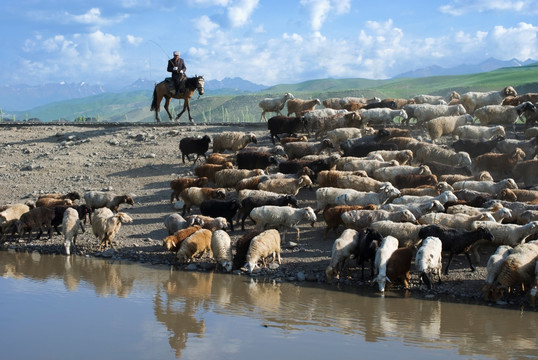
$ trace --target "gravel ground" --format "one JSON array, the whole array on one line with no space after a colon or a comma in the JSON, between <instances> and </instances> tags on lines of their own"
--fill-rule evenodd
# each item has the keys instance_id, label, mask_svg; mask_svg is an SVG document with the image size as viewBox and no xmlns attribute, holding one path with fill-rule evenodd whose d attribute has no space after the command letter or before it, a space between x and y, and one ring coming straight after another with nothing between
<instances>
[{"instance_id":1,"label":"gravel ground","mask_svg":"<svg viewBox=\"0 0 538 360\"><path fill-rule=\"evenodd\" d=\"M82 125L48 124L28 125L18 124L2 125L3 139L1 146L0 178L3 185L0 189L0 203L4 204L34 200L43 192L66 193L72 191L83 193L90 190L111 190L119 194L131 194L135 200L135 206L122 205L122 209L133 218L133 223L124 225L115 239L117 251L98 252L98 241L92 234L90 224L86 226L87 231L77 238L77 256L96 256L155 264L170 264L174 256L163 249L162 240L167 234L163 221L166 216L176 211L170 200L170 181L176 177L193 175L194 165L182 164L178 146L181 137L237 130L254 132L258 138L258 145L269 145L270 141L265 124L239 125L183 125L173 124L102 124ZM314 227L302 225L300 240L283 246L282 265L251 275L264 279L275 279L279 281L296 281L325 282L324 270L330 261L331 249L335 237L330 231L328 239L323 238L325 224L321 215ZM434 290L428 291L419 288L417 274L413 271L410 291L405 291L406 296L516 308L528 308L528 300L519 293L492 305L482 300L480 289L486 277L486 263L494 248L481 248L481 257L475 272L471 272L463 255L454 257L449 275L443 277L443 283L435 285ZM27 244L26 240L9 239L1 245L6 248L45 253L63 253L63 236L54 234L51 240L44 236ZM369 281L360 281L360 272L353 261L348 275L332 285L349 285L367 288L373 287ZM301 189L298 195L299 206L315 206L315 192L308 189ZM200 271L211 271L215 265L211 259L204 259L180 269ZM234 242L254 226L248 221L244 233L238 227L231 235ZM404 293L401 285L395 284L393 290ZM292 233L287 236L287 241L296 241Z\"/></svg>"}]
</instances>

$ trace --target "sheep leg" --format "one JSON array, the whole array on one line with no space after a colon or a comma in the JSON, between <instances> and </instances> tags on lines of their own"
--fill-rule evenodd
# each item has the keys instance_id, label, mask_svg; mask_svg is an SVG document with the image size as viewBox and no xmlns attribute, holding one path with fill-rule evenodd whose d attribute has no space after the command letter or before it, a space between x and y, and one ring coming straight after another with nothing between
<instances>
[{"instance_id":1,"label":"sheep leg","mask_svg":"<svg viewBox=\"0 0 538 360\"><path fill-rule=\"evenodd\" d=\"M465 254L472 272L476 271L475 270L475 268L472 263L471 257L469 252L466 252Z\"/></svg>"},{"instance_id":2,"label":"sheep leg","mask_svg":"<svg viewBox=\"0 0 538 360\"><path fill-rule=\"evenodd\" d=\"M299 241L300 237L300 231L299 226L298 228L295 224L293 227L293 229L294 227L297 233L296 236L296 240Z\"/></svg>"},{"instance_id":3,"label":"sheep leg","mask_svg":"<svg viewBox=\"0 0 538 360\"><path fill-rule=\"evenodd\" d=\"M448 262L446 266L445 271L444 270L445 275L448 275L448 272L449 266L452 260L453 255L452 251L449 256Z\"/></svg>"},{"instance_id":4,"label":"sheep leg","mask_svg":"<svg viewBox=\"0 0 538 360\"><path fill-rule=\"evenodd\" d=\"M54 228L56 232L58 235L62 235L60 231L59 230L58 225L54 225Z\"/></svg>"}]
</instances>

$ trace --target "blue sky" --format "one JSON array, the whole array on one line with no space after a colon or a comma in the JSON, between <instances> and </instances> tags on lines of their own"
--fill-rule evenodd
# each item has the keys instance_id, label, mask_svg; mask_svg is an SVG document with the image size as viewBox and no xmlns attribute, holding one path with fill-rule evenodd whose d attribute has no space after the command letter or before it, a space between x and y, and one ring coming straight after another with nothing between
<instances>
[{"instance_id":1,"label":"blue sky","mask_svg":"<svg viewBox=\"0 0 538 360\"><path fill-rule=\"evenodd\" d=\"M167 76L166 63L174 50L179 50L186 63L188 75L203 74L207 80L239 77L264 85L299 82L312 79L360 77L374 79L388 78L400 73L436 64L449 67L464 63L475 64L492 57L504 60L538 58L538 1L522 0L361 1L355 0L107 0L78 1L74 0L1 0L0 5L0 24L2 55L0 59L0 83L37 85L56 82L100 84L107 86L129 84L140 78L159 81Z\"/></svg>"}]
</instances>

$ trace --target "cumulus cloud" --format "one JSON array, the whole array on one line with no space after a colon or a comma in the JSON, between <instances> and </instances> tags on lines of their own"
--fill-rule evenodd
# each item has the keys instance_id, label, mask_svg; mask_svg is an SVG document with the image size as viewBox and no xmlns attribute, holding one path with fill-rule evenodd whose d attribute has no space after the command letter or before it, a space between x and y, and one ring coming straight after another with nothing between
<instances>
[{"instance_id":1,"label":"cumulus cloud","mask_svg":"<svg viewBox=\"0 0 538 360\"><path fill-rule=\"evenodd\" d=\"M129 44L137 46L142 43L143 39L144 38L134 36L132 35L127 35L126 37L127 41Z\"/></svg>"},{"instance_id":2,"label":"cumulus cloud","mask_svg":"<svg viewBox=\"0 0 538 360\"><path fill-rule=\"evenodd\" d=\"M443 13L455 16L459 16L468 13L478 12L478 13L490 11L509 11L513 12L532 11L535 9L538 4L537 0L468 0L452 0L446 5L440 6L439 10Z\"/></svg>"},{"instance_id":3,"label":"cumulus cloud","mask_svg":"<svg viewBox=\"0 0 538 360\"><path fill-rule=\"evenodd\" d=\"M241 0L228 7L228 18L233 27L239 27L245 25L249 20L252 13L258 5L259 0Z\"/></svg>"},{"instance_id":4,"label":"cumulus cloud","mask_svg":"<svg viewBox=\"0 0 538 360\"><path fill-rule=\"evenodd\" d=\"M85 13L80 15L76 15L65 13L65 17L69 20L76 23L88 25L99 26L104 26L117 23L122 21L129 16L125 14L112 18L106 18L101 16L101 12L99 8L93 8Z\"/></svg>"},{"instance_id":5,"label":"cumulus cloud","mask_svg":"<svg viewBox=\"0 0 538 360\"><path fill-rule=\"evenodd\" d=\"M349 12L351 7L350 0L301 0L300 4L309 12L310 16L311 27L313 31L319 31L322 27L327 17L333 14L337 15L341 15Z\"/></svg>"},{"instance_id":6,"label":"cumulus cloud","mask_svg":"<svg viewBox=\"0 0 538 360\"><path fill-rule=\"evenodd\" d=\"M197 19L193 20L193 27L198 31L200 44L205 45L209 44L209 40L219 35L219 25L211 20L207 15L203 15Z\"/></svg>"}]
</instances>

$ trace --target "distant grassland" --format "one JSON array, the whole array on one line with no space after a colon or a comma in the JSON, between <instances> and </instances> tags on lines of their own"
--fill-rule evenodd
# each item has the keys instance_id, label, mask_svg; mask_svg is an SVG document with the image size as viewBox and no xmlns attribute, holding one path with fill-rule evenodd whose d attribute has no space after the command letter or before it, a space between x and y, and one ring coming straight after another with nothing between
<instances>
[{"instance_id":1,"label":"distant grassland","mask_svg":"<svg viewBox=\"0 0 538 360\"><path fill-rule=\"evenodd\" d=\"M332 97L381 97L410 98L419 94L447 95L453 90L461 94L468 91L485 91L500 90L509 85L514 86L519 93L538 92L538 65L533 64L528 66L504 68L489 72L465 75L427 77L414 79L404 78L385 80L353 79L333 79L311 80L296 84L283 84L271 87L261 92L239 95L213 95L207 93L199 98L196 92L191 101L191 113L196 123L229 123L258 122L262 111L257 104L265 97L280 97L286 92L291 92L295 97L305 99L318 98L322 100ZM16 120L23 120L36 117L42 121L51 121L62 119L69 121L90 121L137 122L154 122L154 113L149 110L152 98L152 91L138 91L125 93L107 93L95 96L55 103L40 107L27 112L16 114ZM171 107L174 117L183 107L183 101L173 99ZM162 122L168 121L162 101L160 116ZM181 122L187 121L187 114L182 114ZM287 114L286 106L282 113Z\"/></svg>"}]
</instances>

